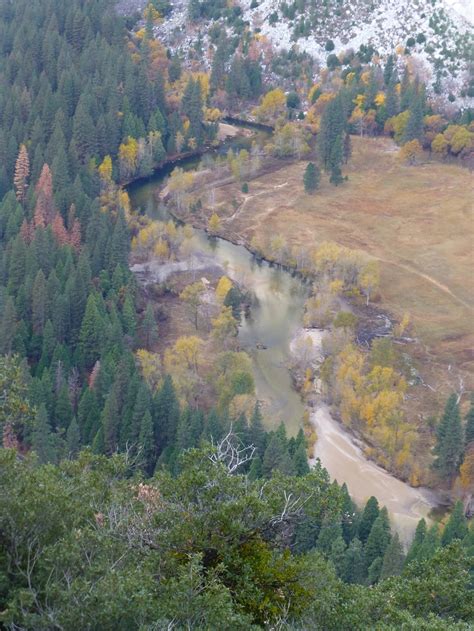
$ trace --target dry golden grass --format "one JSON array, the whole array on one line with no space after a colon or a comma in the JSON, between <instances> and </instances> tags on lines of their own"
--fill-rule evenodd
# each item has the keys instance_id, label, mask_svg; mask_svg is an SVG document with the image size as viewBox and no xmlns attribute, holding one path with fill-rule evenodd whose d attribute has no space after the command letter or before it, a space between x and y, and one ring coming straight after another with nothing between
<instances>
[{"instance_id":1,"label":"dry golden grass","mask_svg":"<svg viewBox=\"0 0 474 631\"><path fill-rule=\"evenodd\" d=\"M433 374L438 373L437 381L450 363L473 376L474 361L474 227L472 177L469 171L458 166L431 162L416 166L403 166L397 158L397 149L390 139L367 139L353 138L353 156L345 171L350 181L337 188L329 184L327 177L323 176L321 189L310 197L303 192L302 177L306 162L291 164L251 181L248 195L241 194L240 185L232 184L218 188L216 197L224 233L241 235L249 242L254 235L282 233L290 245L310 246L328 240L366 252L381 261L381 306L400 318L407 312L411 313L414 334L421 340L424 358L433 359Z\"/></svg>"}]
</instances>

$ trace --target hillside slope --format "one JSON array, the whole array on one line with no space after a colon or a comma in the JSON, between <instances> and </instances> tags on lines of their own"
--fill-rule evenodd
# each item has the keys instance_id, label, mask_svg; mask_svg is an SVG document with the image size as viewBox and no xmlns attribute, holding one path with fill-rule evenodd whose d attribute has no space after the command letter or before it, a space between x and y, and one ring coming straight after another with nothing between
<instances>
[{"instance_id":1,"label":"hillside slope","mask_svg":"<svg viewBox=\"0 0 474 631\"><path fill-rule=\"evenodd\" d=\"M323 0L308 0L291 4L283 2L277 4L272 0L263 0L256 6L252 0L241 0L244 16L254 28L260 28L262 33L268 37L277 48L289 48L296 43L298 47L324 62L330 53L338 54L349 49L357 50L362 46L370 46L383 57L399 47L423 63L419 69L425 71L427 83L435 84L437 77L440 84L437 90L443 93L456 95L462 102L457 105L466 106L470 100L468 96L469 79L468 74L469 58L472 54L473 12L468 3L461 0L398 0L394 3L387 0L355 0L330 3Z\"/></svg>"},{"instance_id":2,"label":"hillside slope","mask_svg":"<svg viewBox=\"0 0 474 631\"><path fill-rule=\"evenodd\" d=\"M362 48L366 50L368 62L375 52L384 58L395 50L411 59L416 71L434 94L452 109L463 109L474 104L474 79L472 72L474 33L474 11L467 0L341 0L298 0L291 2L268 0L235 0L232 10L255 32L264 35L276 50L290 49L295 46L311 55L324 67L328 56ZM161 24L155 28L155 35L173 50L180 50L185 60L198 41L204 51L211 42L209 34L212 24L218 22L231 36L236 26L226 16L225 4L203 0L174 0L170 2L171 9ZM147 4L146 0L120 0L117 6L121 14L142 11ZM204 55L201 63L209 65L209 59ZM202 16L190 19L193 12Z\"/></svg>"}]
</instances>

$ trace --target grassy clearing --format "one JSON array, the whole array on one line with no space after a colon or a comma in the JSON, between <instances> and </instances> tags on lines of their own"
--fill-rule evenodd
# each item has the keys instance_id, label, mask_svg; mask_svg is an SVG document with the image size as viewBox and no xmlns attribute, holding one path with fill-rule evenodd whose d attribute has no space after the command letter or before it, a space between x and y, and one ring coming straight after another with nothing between
<instances>
[{"instance_id":1,"label":"grassy clearing","mask_svg":"<svg viewBox=\"0 0 474 631\"><path fill-rule=\"evenodd\" d=\"M457 380L447 368L451 364L466 375L466 385L473 386L474 362L474 228L472 177L468 171L458 166L431 162L413 168L398 163L396 147L389 139L353 139L353 156L345 171L350 180L338 189L330 185L324 175L321 188L314 196L304 194L302 177L306 162L286 165L272 173L250 181L248 195L242 193L238 184L229 184L216 190L216 205L222 220L222 233L237 234L249 241L256 234L283 234L290 245L308 246L328 240L356 249L362 250L379 259L381 264L381 306L400 318L407 312L411 313L414 333L422 343L415 351L436 386L443 385L442 390L457 386Z\"/></svg>"}]
</instances>

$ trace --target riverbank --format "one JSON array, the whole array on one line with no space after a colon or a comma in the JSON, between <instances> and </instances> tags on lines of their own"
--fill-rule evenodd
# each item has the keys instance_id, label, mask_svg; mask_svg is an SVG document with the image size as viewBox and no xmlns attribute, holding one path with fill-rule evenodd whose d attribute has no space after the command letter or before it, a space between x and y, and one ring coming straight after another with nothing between
<instances>
[{"instance_id":1,"label":"riverbank","mask_svg":"<svg viewBox=\"0 0 474 631\"><path fill-rule=\"evenodd\" d=\"M373 338L390 336L394 323L389 316L373 305L364 306L354 299L348 301L344 298L338 298L339 309L357 312L358 327L356 339L364 348L368 347ZM167 212L179 221L189 223L205 233L207 229L206 213L199 210L183 212L178 212L177 208L171 204L167 204ZM256 254L254 244L241 236L229 232L223 224L219 229L219 235L212 239L242 247L254 258ZM291 266L271 262L261 256L257 259L272 267L284 273L289 273L303 284L314 281L316 276L308 273L304 274L298 272ZM284 407L280 392L272 387L272 379L261 379L263 386L267 392L271 392L270 399L276 399ZM382 465L385 457L385 453L382 446L375 443L371 443L369 437L363 437L367 442L367 448L372 447L372 456L380 457ZM291 379L299 392L305 379L304 374L297 376L293 370ZM415 480L416 476L419 481L412 484L420 483L420 475L409 477L409 472L404 471L400 477L405 480ZM169 202L166 186L157 197L163 202ZM318 378L315 382L317 386L318 394L322 392L322 381ZM196 184L195 192L199 195L203 194L203 187ZM289 369L291 361L283 355L281 361L285 362ZM205 185L210 188L216 182L210 182ZM255 360L255 369L260 372L260 368ZM267 365L267 372L271 374L271 367ZM280 419L288 423L288 417L282 419L279 414ZM202 183L202 179L197 175L196 180ZM277 305L275 313L280 309ZM314 405L314 401L310 401L310 405ZM397 475L397 471L393 471L393 475ZM260 346L260 339L256 342ZM306 298L310 294L306 293Z\"/></svg>"},{"instance_id":2,"label":"riverbank","mask_svg":"<svg viewBox=\"0 0 474 631\"><path fill-rule=\"evenodd\" d=\"M294 303L294 293L299 282L284 271L263 262L256 265L249 251L220 239L207 239L204 232L195 232L199 244L208 250L194 255L203 265L190 265L189 261L157 265L135 271L149 272L152 282L169 282L174 275L193 271L195 279L212 267L217 271L213 279L214 283L223 269L232 278L245 277L255 291L258 306L249 319L244 318L239 333L239 342L252 357L258 396L264 402L263 413L274 422L267 429L274 429L281 420L296 419L296 427L289 426L289 434L296 433L304 408L299 395L292 387L288 368L292 357L304 352L306 361L315 371L323 358L322 343L325 332L321 330L305 330L300 328L304 291L295 310L287 311ZM385 471L367 458L354 436L345 431L323 402L315 379L311 394L316 406L311 410L310 419L317 433L313 462L317 456L331 476L340 483L346 483L357 504L362 506L371 495L376 495L382 505L386 505L403 541L408 542L419 519L425 517L439 504L434 493L424 489L413 489ZM174 342L178 334L175 320L186 322L186 313L176 313L183 306L175 301L166 306L174 310L162 327L160 348ZM311 349L305 348L305 338L311 339ZM284 351L287 339L289 355ZM283 280L287 285L284 292L282 285ZM258 350L260 344L265 347Z\"/></svg>"},{"instance_id":3,"label":"riverbank","mask_svg":"<svg viewBox=\"0 0 474 631\"><path fill-rule=\"evenodd\" d=\"M340 484L346 483L351 496L359 507L363 507L371 495L377 497L382 504L386 506L403 542L407 545L410 541L419 519L424 518L428 521L431 512L447 502L440 493L423 487L415 488L386 471L364 453L365 443L342 425L322 398L319 376L319 368L324 358L322 346L326 331L322 329L303 329L298 330L290 344L290 351L298 366L302 362L313 371L314 378L310 386L302 395L309 406L309 422L317 437L312 450L311 464L319 459L332 478ZM301 375L297 375L296 381L301 383Z\"/></svg>"},{"instance_id":4,"label":"riverbank","mask_svg":"<svg viewBox=\"0 0 474 631\"><path fill-rule=\"evenodd\" d=\"M318 458L331 477L340 484L346 483L351 496L359 507L363 507L369 497L376 496L380 504L386 506L391 518L405 545L409 543L419 520L424 517L429 523L429 516L432 510L438 508L442 502L440 496L435 492L426 488L414 488L388 473L374 462L367 459L354 439L331 415L327 405L321 403L311 412L310 419L317 433L314 455Z\"/></svg>"},{"instance_id":5,"label":"riverbank","mask_svg":"<svg viewBox=\"0 0 474 631\"><path fill-rule=\"evenodd\" d=\"M353 155L346 168L349 180L339 187L330 186L323 173L321 188L313 195L304 194L302 180L306 161L277 162L267 174L248 178L247 187L236 181L217 186L213 192L211 203L207 203L209 188L202 193L203 206L195 213L179 213L179 218L206 229L211 214L217 214L220 222L218 235L261 256L286 262L294 260L301 269L307 268L316 244L331 242L350 248L367 260L375 261L380 272L380 286L367 308L364 300L350 300L349 308L357 318L356 341L364 351L369 349L374 338L390 338L400 359L401 372L409 387L401 404L411 435L410 464L396 464L403 471L399 474L413 482L436 486L443 485L431 468L431 447L435 444L434 420L441 414L449 395L454 391L461 396L461 415L466 414L469 404L469 393L474 387L472 300L469 290L474 278L466 266L471 245L466 242L472 231L468 224L473 209L467 209L464 191L468 185L465 171L456 166L431 163L410 168L398 162L392 141L386 138L366 139L353 138ZM280 243L280 257L273 240ZM202 192L197 188L193 193L198 198Z\"/></svg>"},{"instance_id":6,"label":"riverbank","mask_svg":"<svg viewBox=\"0 0 474 631\"><path fill-rule=\"evenodd\" d=\"M396 321L401 321L407 313L410 317L410 353L423 374L415 397L410 406L415 416L427 417L439 413L450 393L464 387L463 405L468 403L468 393L474 386L474 331L472 327L474 279L470 271L472 211L465 193L472 185L466 171L458 166L432 162L410 168L398 162L392 141L386 138L354 138L352 156L344 171L350 179L338 188L330 185L323 174L320 189L313 195L304 194L302 179L306 161L277 163L271 173L249 179L247 192L243 192L241 182L235 182L217 188L212 208L203 209L218 214L221 222L220 234L226 238L255 244L255 249L265 249L269 237L282 235L290 252L293 248L311 250L315 242L331 241L360 252L377 261L380 269L380 300L376 307Z\"/></svg>"},{"instance_id":7,"label":"riverbank","mask_svg":"<svg viewBox=\"0 0 474 631\"><path fill-rule=\"evenodd\" d=\"M170 174L174 168L190 166L196 164L199 159L206 154L214 152L239 139L245 140L251 138L256 124L241 122L237 125L228 120L219 123L216 139L195 150L183 151L167 157L162 162L153 164L152 172L146 175L136 175L118 182L119 186L132 190L155 178L157 172L161 173L165 176ZM262 127L261 131L269 132L273 129L266 126L257 126L258 130Z\"/></svg>"}]
</instances>

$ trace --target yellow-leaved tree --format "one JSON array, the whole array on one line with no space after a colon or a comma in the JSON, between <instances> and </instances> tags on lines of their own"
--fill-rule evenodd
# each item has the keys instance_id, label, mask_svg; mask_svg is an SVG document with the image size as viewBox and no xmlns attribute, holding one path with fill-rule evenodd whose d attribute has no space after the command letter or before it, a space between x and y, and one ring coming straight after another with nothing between
<instances>
[{"instance_id":1,"label":"yellow-leaved tree","mask_svg":"<svg viewBox=\"0 0 474 631\"><path fill-rule=\"evenodd\" d=\"M180 298L186 305L192 322L193 322L197 331L198 328L198 320L199 312L202 302L202 296L205 290L204 284L200 281L196 282L186 286L180 294Z\"/></svg>"},{"instance_id":2,"label":"yellow-leaved tree","mask_svg":"<svg viewBox=\"0 0 474 631\"><path fill-rule=\"evenodd\" d=\"M208 223L208 230L210 234L216 234L220 229L221 225L221 221L218 215L214 212L210 217Z\"/></svg>"},{"instance_id":3,"label":"yellow-leaved tree","mask_svg":"<svg viewBox=\"0 0 474 631\"><path fill-rule=\"evenodd\" d=\"M101 182L103 182L107 184L111 182L112 176L112 160L110 155L106 155L100 165L99 164L98 170Z\"/></svg>"},{"instance_id":4,"label":"yellow-leaved tree","mask_svg":"<svg viewBox=\"0 0 474 631\"><path fill-rule=\"evenodd\" d=\"M175 204L180 211L187 210L190 203L190 192L194 182L194 177L193 173L184 171L184 170L178 167L172 171L168 181L168 189Z\"/></svg>"},{"instance_id":5,"label":"yellow-leaved tree","mask_svg":"<svg viewBox=\"0 0 474 631\"><path fill-rule=\"evenodd\" d=\"M431 150L439 156L444 158L448 153L449 148L449 144L443 134L439 133L434 138L431 144Z\"/></svg>"},{"instance_id":6,"label":"yellow-leaved tree","mask_svg":"<svg viewBox=\"0 0 474 631\"><path fill-rule=\"evenodd\" d=\"M266 93L262 98L260 105L256 108L255 113L258 120L263 121L271 119L272 120L276 117L284 112L286 108L286 97L284 92L279 87Z\"/></svg>"},{"instance_id":7,"label":"yellow-leaved tree","mask_svg":"<svg viewBox=\"0 0 474 631\"><path fill-rule=\"evenodd\" d=\"M419 162L423 155L422 146L418 140L415 139L405 143L400 149L398 156L401 161L409 165L414 165Z\"/></svg>"},{"instance_id":8,"label":"yellow-leaved tree","mask_svg":"<svg viewBox=\"0 0 474 631\"><path fill-rule=\"evenodd\" d=\"M223 303L228 293L233 286L232 281L225 275L220 278L216 287L215 293L217 298L219 302Z\"/></svg>"},{"instance_id":9,"label":"yellow-leaved tree","mask_svg":"<svg viewBox=\"0 0 474 631\"><path fill-rule=\"evenodd\" d=\"M366 304L368 307L371 295L378 289L380 281L380 271L378 261L373 260L368 262L362 269L359 274L358 281L360 287L366 296Z\"/></svg>"},{"instance_id":10,"label":"yellow-leaved tree","mask_svg":"<svg viewBox=\"0 0 474 631\"><path fill-rule=\"evenodd\" d=\"M126 179L134 175L137 169L138 163L138 144L137 140L129 136L126 141L119 146L119 164L120 174L122 178Z\"/></svg>"},{"instance_id":11,"label":"yellow-leaved tree","mask_svg":"<svg viewBox=\"0 0 474 631\"><path fill-rule=\"evenodd\" d=\"M200 370L203 363L203 358L202 354L204 344L202 340L196 336L183 336L178 338L173 347L166 349L164 356L164 366L167 373L171 375L179 393L181 398L188 402L193 399L197 401L201 387Z\"/></svg>"},{"instance_id":12,"label":"yellow-leaved tree","mask_svg":"<svg viewBox=\"0 0 474 631\"><path fill-rule=\"evenodd\" d=\"M237 320L233 317L232 308L230 307L223 306L218 316L212 320L212 335L215 340L226 349L229 347L232 341L238 335L238 325Z\"/></svg>"},{"instance_id":13,"label":"yellow-leaved tree","mask_svg":"<svg viewBox=\"0 0 474 631\"><path fill-rule=\"evenodd\" d=\"M135 355L141 372L145 380L152 391L155 391L160 385L162 377L162 369L161 360L159 354L147 351L146 349L138 349Z\"/></svg>"}]
</instances>

